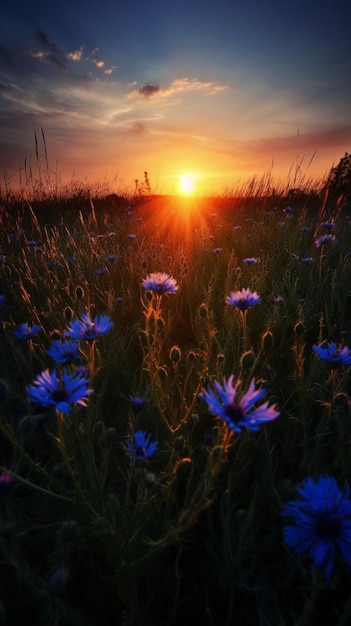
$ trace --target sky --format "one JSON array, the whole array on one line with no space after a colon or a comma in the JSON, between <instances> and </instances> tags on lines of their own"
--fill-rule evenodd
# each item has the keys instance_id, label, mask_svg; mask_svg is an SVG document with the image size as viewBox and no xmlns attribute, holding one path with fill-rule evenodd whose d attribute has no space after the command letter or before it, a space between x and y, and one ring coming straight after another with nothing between
<instances>
[{"instance_id":1,"label":"sky","mask_svg":"<svg viewBox=\"0 0 351 626\"><path fill-rule=\"evenodd\" d=\"M24 168L39 176L46 168L44 138L50 171L61 180L108 181L114 186L129 189L148 172L151 188L156 193L174 193L181 176L190 173L204 193L222 193L241 181L264 176L296 186L311 178L319 180L351 149L351 56L350 38L351 4L339 9L334 4L313 0L296 0L290 4L274 0L157 0L125 2L61 0L54 3L42 0L14 0L0 4L0 187L6 182L15 187L24 177Z\"/></svg>"}]
</instances>

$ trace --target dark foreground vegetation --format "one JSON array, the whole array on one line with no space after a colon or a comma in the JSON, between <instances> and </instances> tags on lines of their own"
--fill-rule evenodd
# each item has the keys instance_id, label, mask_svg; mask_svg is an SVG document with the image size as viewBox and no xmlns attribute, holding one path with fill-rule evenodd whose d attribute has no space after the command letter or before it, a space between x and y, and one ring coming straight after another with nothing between
<instances>
[{"instance_id":1,"label":"dark foreground vegetation","mask_svg":"<svg viewBox=\"0 0 351 626\"><path fill-rule=\"evenodd\" d=\"M150 196L94 195L81 189L69 197L44 194L30 199L3 190L1 204L0 269L0 624L35 626L173 626L178 625L239 626L347 626L351 620L351 420L351 222L349 154L344 157L323 185L277 192L252 186L237 197L186 199Z\"/></svg>"}]
</instances>

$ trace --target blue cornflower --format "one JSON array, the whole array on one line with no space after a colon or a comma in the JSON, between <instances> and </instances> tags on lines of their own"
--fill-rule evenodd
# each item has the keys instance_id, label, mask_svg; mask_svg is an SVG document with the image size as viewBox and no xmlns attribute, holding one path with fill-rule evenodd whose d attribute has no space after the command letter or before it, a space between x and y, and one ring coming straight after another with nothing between
<instances>
[{"instance_id":1,"label":"blue cornflower","mask_svg":"<svg viewBox=\"0 0 351 626\"><path fill-rule=\"evenodd\" d=\"M313 351L317 353L321 359L325 360L329 362L333 368L337 368L341 365L351 365L351 350L348 346L344 346L338 349L336 343L323 342L323 344L319 345L313 345L312 347Z\"/></svg>"},{"instance_id":2,"label":"blue cornflower","mask_svg":"<svg viewBox=\"0 0 351 626\"><path fill-rule=\"evenodd\" d=\"M64 332L65 335L74 339L94 339L107 333L113 327L113 323L108 315L98 315L92 320L88 314L82 314L80 319L76 319L72 320L69 326Z\"/></svg>"},{"instance_id":3,"label":"blue cornflower","mask_svg":"<svg viewBox=\"0 0 351 626\"><path fill-rule=\"evenodd\" d=\"M321 224L321 228L322 227L329 230L334 230L336 225L335 226L335 222L331 221L329 222L324 222Z\"/></svg>"},{"instance_id":4,"label":"blue cornflower","mask_svg":"<svg viewBox=\"0 0 351 626\"><path fill-rule=\"evenodd\" d=\"M6 301L6 296L4 295L0 295L0 307L2 307Z\"/></svg>"},{"instance_id":5,"label":"blue cornflower","mask_svg":"<svg viewBox=\"0 0 351 626\"><path fill-rule=\"evenodd\" d=\"M158 447L158 442L150 442L150 435L145 431L139 431L135 432L134 437L129 440L126 445L127 452L131 455L131 458L138 461L142 461L147 459L151 457L154 453Z\"/></svg>"},{"instance_id":6,"label":"blue cornflower","mask_svg":"<svg viewBox=\"0 0 351 626\"><path fill-rule=\"evenodd\" d=\"M144 408L145 404L145 399L142 397L138 396L134 396L130 398L131 402L131 406L134 413L136 414L138 413Z\"/></svg>"},{"instance_id":7,"label":"blue cornflower","mask_svg":"<svg viewBox=\"0 0 351 626\"><path fill-rule=\"evenodd\" d=\"M232 292L226 297L225 301L229 304L238 308L243 312L247 310L248 308L261 302L261 297L256 292L251 292L249 288L245 288L240 291Z\"/></svg>"},{"instance_id":8,"label":"blue cornflower","mask_svg":"<svg viewBox=\"0 0 351 626\"><path fill-rule=\"evenodd\" d=\"M320 477L315 482L310 476L297 490L301 498L287 503L281 515L291 517L295 524L286 526L283 531L285 541L288 547L298 554L308 552L313 559L313 567L323 568L325 577L329 580L335 567L335 562L337 555L341 555L349 567L351 567L351 501L349 497L350 490L348 485L344 492L340 491L333 477Z\"/></svg>"},{"instance_id":9,"label":"blue cornflower","mask_svg":"<svg viewBox=\"0 0 351 626\"><path fill-rule=\"evenodd\" d=\"M159 294L172 294L178 292L178 286L175 279L167 274L162 272L156 272L148 275L142 282L142 284L146 290Z\"/></svg>"},{"instance_id":10,"label":"blue cornflower","mask_svg":"<svg viewBox=\"0 0 351 626\"><path fill-rule=\"evenodd\" d=\"M107 274L108 272L107 268L106 267L102 267L94 270L94 275L97 276L102 276Z\"/></svg>"},{"instance_id":11,"label":"blue cornflower","mask_svg":"<svg viewBox=\"0 0 351 626\"><path fill-rule=\"evenodd\" d=\"M299 231L302 232L308 233L311 232L311 228L307 226L304 226L300 228Z\"/></svg>"},{"instance_id":12,"label":"blue cornflower","mask_svg":"<svg viewBox=\"0 0 351 626\"><path fill-rule=\"evenodd\" d=\"M311 263L313 260L313 258L311 257L301 257L300 260L301 263L306 265L307 264Z\"/></svg>"},{"instance_id":13,"label":"blue cornflower","mask_svg":"<svg viewBox=\"0 0 351 626\"><path fill-rule=\"evenodd\" d=\"M62 342L58 340L54 340L51 346L48 348L47 353L55 362L59 364L68 365L77 360L82 359L82 355L79 351L80 345L78 341L71 341L67 340Z\"/></svg>"},{"instance_id":14,"label":"blue cornflower","mask_svg":"<svg viewBox=\"0 0 351 626\"><path fill-rule=\"evenodd\" d=\"M111 263L112 263L117 259L117 255L116 254L112 254L107 257L106 257L105 261L110 264Z\"/></svg>"},{"instance_id":15,"label":"blue cornflower","mask_svg":"<svg viewBox=\"0 0 351 626\"><path fill-rule=\"evenodd\" d=\"M260 259L253 257L247 257L249 258L245 258L242 260L244 264L250 265L258 263Z\"/></svg>"},{"instance_id":16,"label":"blue cornflower","mask_svg":"<svg viewBox=\"0 0 351 626\"><path fill-rule=\"evenodd\" d=\"M323 244L335 241L336 237L334 235L328 234L324 234L326 235L322 235L315 240L315 244L317 248L322 246Z\"/></svg>"},{"instance_id":17,"label":"blue cornflower","mask_svg":"<svg viewBox=\"0 0 351 626\"><path fill-rule=\"evenodd\" d=\"M36 335L41 331L41 326L37 325L35 325L31 327L26 323L22 323L17 326L17 328L13 331L13 335L18 338L23 339L27 339L31 338Z\"/></svg>"},{"instance_id":18,"label":"blue cornflower","mask_svg":"<svg viewBox=\"0 0 351 626\"><path fill-rule=\"evenodd\" d=\"M232 374L227 380L223 378L223 388L217 380L214 383L215 388L218 393L219 399L214 390L209 390L203 389L199 396L206 401L209 411L218 418L223 419L231 430L235 432L240 433L243 427L253 431L258 431L260 426L264 423L276 419L279 415L275 405L270 406L268 401L256 407L254 406L264 395L266 391L264 387L256 388L254 378L251 382L247 391L241 398L237 398L237 391L242 381L238 381L233 387L233 381L234 377Z\"/></svg>"},{"instance_id":19,"label":"blue cornflower","mask_svg":"<svg viewBox=\"0 0 351 626\"><path fill-rule=\"evenodd\" d=\"M45 407L54 406L57 412L70 413L72 404L77 404L83 406L87 406L87 397L93 390L88 388L89 382L80 371L68 375L64 369L61 377L58 377L55 369L50 373L49 368L37 376L36 380L27 388L28 396L29 401L38 403Z\"/></svg>"}]
</instances>

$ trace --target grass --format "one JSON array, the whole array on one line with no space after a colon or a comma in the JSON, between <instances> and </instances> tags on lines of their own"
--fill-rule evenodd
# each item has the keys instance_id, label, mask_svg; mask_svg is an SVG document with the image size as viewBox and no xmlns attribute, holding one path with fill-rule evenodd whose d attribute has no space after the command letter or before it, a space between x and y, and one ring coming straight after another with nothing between
<instances>
[{"instance_id":1,"label":"grass","mask_svg":"<svg viewBox=\"0 0 351 626\"><path fill-rule=\"evenodd\" d=\"M284 545L282 510L296 495L296 487L309 476L333 475L342 490L351 478L350 366L342 366L333 371L311 348L325 340L350 345L351 293L350 218L346 211L325 204L324 191L305 185L292 193L263 188L259 181L235 196L190 200L149 196L129 197L88 193L78 185L77 193L59 195L37 185L30 201L4 190L1 206L0 266L1 320L0 404L2 481L0 487L1 618L4 624L104 626L173 626L179 624L262 626L318 625L323 620L338 626L348 625L351 614L350 573L342 561L329 582L312 565L309 555L296 555ZM86 407L74 406L68 416L28 400L27 388L46 368L61 370L46 353L53 340L62 338L70 322L85 313L110 316L114 329L93 341L80 341L85 374L93 391ZM255 432L230 433L224 421L215 419L198 393L233 373L245 392L253 378L266 389L266 399L277 406L281 415ZM145 290L141 282L152 272L165 272L178 282L178 293L159 296ZM127 453L126 443L141 429L159 444L154 454L142 462ZM259 293L261 302L247 310L245 329L240 311L224 302L229 293L246 288ZM40 332L25 340L12 335L20 322L40 326ZM336 239L316 247L316 238L331 233ZM133 411L132 396L146 400L141 411Z\"/></svg>"}]
</instances>

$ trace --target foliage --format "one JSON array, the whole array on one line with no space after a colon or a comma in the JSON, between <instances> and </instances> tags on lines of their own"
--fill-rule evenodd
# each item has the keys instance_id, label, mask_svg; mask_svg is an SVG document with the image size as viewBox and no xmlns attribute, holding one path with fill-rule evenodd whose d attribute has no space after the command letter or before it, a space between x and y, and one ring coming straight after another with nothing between
<instances>
[{"instance_id":1,"label":"foliage","mask_svg":"<svg viewBox=\"0 0 351 626\"><path fill-rule=\"evenodd\" d=\"M115 198L69 201L35 204L4 197L1 215L0 256L1 355L0 370L1 465L0 492L1 609L9 623L93 626L186 624L260 626L318 625L323 621L340 626L349 623L351 611L350 572L341 557L329 581L306 554L296 555L284 544L282 511L303 481L331 475L343 492L351 476L350 366L344 346L350 346L351 294L350 217L336 213L322 214L323 196L301 192L293 204L283 195L182 200L150 196L147 202L114 202ZM241 420L239 432L229 429L239 410L250 409L263 388L268 405L280 413L253 433ZM230 412L212 415L204 401L214 387L230 394ZM239 310L236 294L255 294L255 306ZM240 403L234 407L234 388L219 386L232 375L240 387ZM40 387L44 381L52 403L42 406ZM60 408L63 391L71 404L65 414ZM70 353L65 342L71 337L75 342ZM88 326L97 332L80 332Z\"/></svg>"}]
</instances>

